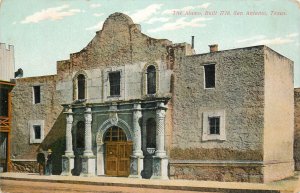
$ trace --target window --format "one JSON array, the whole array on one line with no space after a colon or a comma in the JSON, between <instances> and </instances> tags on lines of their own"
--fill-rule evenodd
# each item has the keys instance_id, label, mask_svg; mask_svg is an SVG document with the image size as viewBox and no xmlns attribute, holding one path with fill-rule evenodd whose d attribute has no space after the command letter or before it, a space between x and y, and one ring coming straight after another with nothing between
<instances>
[{"instance_id":1,"label":"window","mask_svg":"<svg viewBox=\"0 0 300 193\"><path fill-rule=\"evenodd\" d=\"M126 135L122 129L116 126L112 126L114 127L109 128L106 132L104 136L104 140L105 142L116 141L127 141L127 139Z\"/></svg>"},{"instance_id":2,"label":"window","mask_svg":"<svg viewBox=\"0 0 300 193\"><path fill-rule=\"evenodd\" d=\"M208 117L209 125L209 134L215 134L219 135L220 133L220 117Z\"/></svg>"},{"instance_id":3,"label":"window","mask_svg":"<svg viewBox=\"0 0 300 193\"><path fill-rule=\"evenodd\" d=\"M211 64L209 65L204 65L205 83L205 88L215 88L215 64Z\"/></svg>"},{"instance_id":4,"label":"window","mask_svg":"<svg viewBox=\"0 0 300 193\"><path fill-rule=\"evenodd\" d=\"M153 65L149 65L151 66L148 66L147 71L147 94L155 94L156 92L156 70L154 66Z\"/></svg>"},{"instance_id":5,"label":"window","mask_svg":"<svg viewBox=\"0 0 300 193\"><path fill-rule=\"evenodd\" d=\"M76 139L76 148L84 148L85 146L85 123L83 121L79 121L77 124Z\"/></svg>"},{"instance_id":6,"label":"window","mask_svg":"<svg viewBox=\"0 0 300 193\"><path fill-rule=\"evenodd\" d=\"M33 100L34 104L36 104L40 103L40 86L33 86Z\"/></svg>"},{"instance_id":7,"label":"window","mask_svg":"<svg viewBox=\"0 0 300 193\"><path fill-rule=\"evenodd\" d=\"M35 139L41 139L41 126L39 125L35 125L33 126Z\"/></svg>"},{"instance_id":8,"label":"window","mask_svg":"<svg viewBox=\"0 0 300 193\"><path fill-rule=\"evenodd\" d=\"M87 87L87 77L88 77L85 71L81 70L80 70L74 75L73 80L73 100L77 100L77 102L82 102L86 100L88 96Z\"/></svg>"},{"instance_id":9,"label":"window","mask_svg":"<svg viewBox=\"0 0 300 193\"><path fill-rule=\"evenodd\" d=\"M29 120L28 122L28 126L30 133L30 142L31 144L36 143L42 143L42 142L44 138L44 120Z\"/></svg>"},{"instance_id":10,"label":"window","mask_svg":"<svg viewBox=\"0 0 300 193\"><path fill-rule=\"evenodd\" d=\"M213 111L203 112L203 123L202 127L203 131L202 138L203 141L214 140L226 140L225 125L225 111L223 110L211 110Z\"/></svg>"},{"instance_id":11,"label":"window","mask_svg":"<svg viewBox=\"0 0 300 193\"><path fill-rule=\"evenodd\" d=\"M85 99L85 81L86 83L85 76L83 74L79 74L77 78L78 92L78 99Z\"/></svg>"},{"instance_id":12,"label":"window","mask_svg":"<svg viewBox=\"0 0 300 193\"><path fill-rule=\"evenodd\" d=\"M109 75L110 93L110 96L120 96L120 71L116 71L118 72L110 72Z\"/></svg>"},{"instance_id":13,"label":"window","mask_svg":"<svg viewBox=\"0 0 300 193\"><path fill-rule=\"evenodd\" d=\"M0 88L0 105L1 103L0 108L0 116L8 117L9 112L8 114L9 100L8 102L9 94L9 89L4 87L5 88Z\"/></svg>"}]
</instances>

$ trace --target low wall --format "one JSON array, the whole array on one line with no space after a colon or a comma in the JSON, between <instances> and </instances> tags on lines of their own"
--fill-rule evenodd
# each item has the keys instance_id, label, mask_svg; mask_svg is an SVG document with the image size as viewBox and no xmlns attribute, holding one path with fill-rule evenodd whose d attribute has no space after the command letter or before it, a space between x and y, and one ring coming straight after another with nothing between
<instances>
[{"instance_id":1,"label":"low wall","mask_svg":"<svg viewBox=\"0 0 300 193\"><path fill-rule=\"evenodd\" d=\"M211 161L189 160L170 160L169 166L170 168L169 173L170 179L177 179L198 180L215 181L238 182L242 182L263 183L263 166L262 162L256 161L234 161L236 162L228 161Z\"/></svg>"},{"instance_id":2,"label":"low wall","mask_svg":"<svg viewBox=\"0 0 300 193\"><path fill-rule=\"evenodd\" d=\"M11 160L11 172L29 173L38 173L38 166L37 161L33 160Z\"/></svg>"}]
</instances>

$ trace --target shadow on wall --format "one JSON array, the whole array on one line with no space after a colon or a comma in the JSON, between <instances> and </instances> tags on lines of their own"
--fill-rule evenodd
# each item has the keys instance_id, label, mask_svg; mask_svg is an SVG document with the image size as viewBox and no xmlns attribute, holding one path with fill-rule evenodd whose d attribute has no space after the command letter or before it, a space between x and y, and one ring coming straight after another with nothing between
<instances>
[{"instance_id":1,"label":"shadow on wall","mask_svg":"<svg viewBox=\"0 0 300 193\"><path fill-rule=\"evenodd\" d=\"M40 146L43 150L48 151L46 150L50 149L52 150L53 162L52 160L53 167L52 174L57 175L61 174L62 170L62 155L64 154L65 148L65 136L66 126L65 128L66 122L65 116L62 111L56 120L52 128L41 144Z\"/></svg>"}]
</instances>

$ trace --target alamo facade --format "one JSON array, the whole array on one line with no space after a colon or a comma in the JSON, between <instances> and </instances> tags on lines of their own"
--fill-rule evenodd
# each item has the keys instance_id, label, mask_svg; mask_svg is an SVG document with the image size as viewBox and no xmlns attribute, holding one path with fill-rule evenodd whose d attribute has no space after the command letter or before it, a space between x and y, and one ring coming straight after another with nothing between
<instances>
[{"instance_id":1,"label":"alamo facade","mask_svg":"<svg viewBox=\"0 0 300 193\"><path fill-rule=\"evenodd\" d=\"M264 45L220 51L217 45L211 45L209 53L195 54L193 44L181 43L176 44L166 39L154 39L142 33L140 25L136 24L127 16L121 13L115 13L109 16L95 36L82 51L70 55L70 59L57 62L57 75L16 79L12 100L13 108L11 151L12 171L36 172L36 156L38 152L52 149L54 160L53 172L58 175L105 176L123 176L152 179L182 179L251 182L265 182L282 179L293 175L294 167L293 151L294 129L294 101L293 62Z\"/></svg>"}]
</instances>

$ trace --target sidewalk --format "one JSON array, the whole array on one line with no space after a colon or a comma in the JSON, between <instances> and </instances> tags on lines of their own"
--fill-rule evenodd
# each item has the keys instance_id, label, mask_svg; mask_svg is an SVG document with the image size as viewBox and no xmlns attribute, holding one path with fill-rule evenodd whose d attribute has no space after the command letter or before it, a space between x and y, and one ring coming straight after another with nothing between
<instances>
[{"instance_id":1,"label":"sidewalk","mask_svg":"<svg viewBox=\"0 0 300 193\"><path fill-rule=\"evenodd\" d=\"M29 173L0 173L0 179L15 180L31 181L38 182L54 182L58 183L81 184L94 185L117 186L131 187L164 189L177 190L202 191L213 192L219 192L217 191L226 192L278 192L285 193L300 192L299 172L293 177L283 180L266 184L252 183L228 182L204 181L176 180L159 180L139 179L116 177L98 177L100 176L92 177L68 176L59 176L55 175L49 176L41 176L37 174Z\"/></svg>"}]
</instances>

